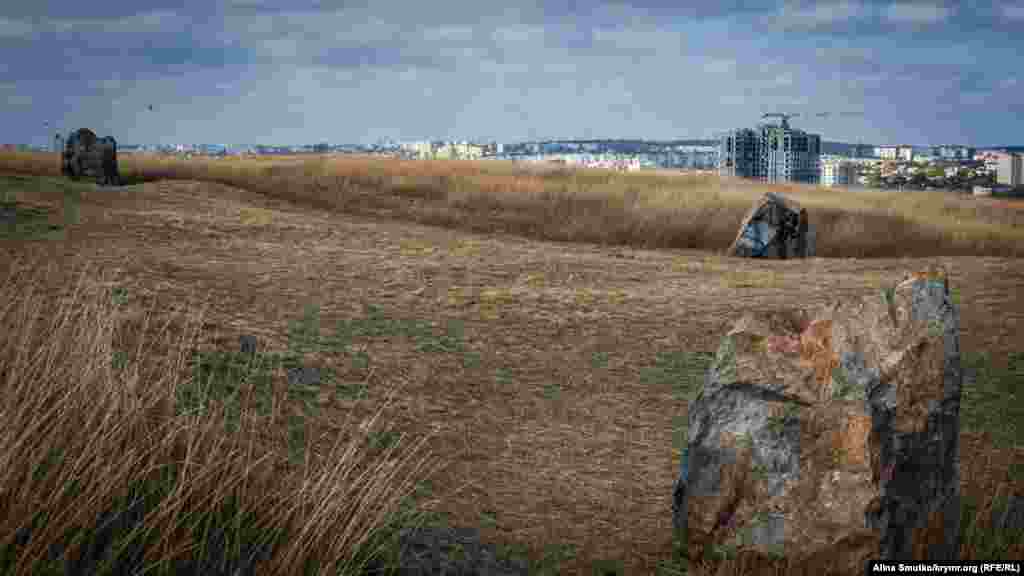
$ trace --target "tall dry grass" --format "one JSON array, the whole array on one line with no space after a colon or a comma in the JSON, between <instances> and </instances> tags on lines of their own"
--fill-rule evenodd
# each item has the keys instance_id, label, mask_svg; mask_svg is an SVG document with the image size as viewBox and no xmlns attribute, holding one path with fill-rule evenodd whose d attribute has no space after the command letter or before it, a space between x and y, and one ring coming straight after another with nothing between
<instances>
[{"instance_id":1,"label":"tall dry grass","mask_svg":"<svg viewBox=\"0 0 1024 576\"><path fill-rule=\"evenodd\" d=\"M351 437L320 452L311 449L301 464L290 463L282 442L264 431L286 428L274 422L284 416L281 406L269 418L243 407L239 425L232 431L225 426L225 411L212 403L203 410L182 411L178 402L184 387L201 395L203 383L189 378L185 360L202 326L202 315L183 308L164 320L121 311L101 275L84 270L77 285L57 293L44 293L45 274L25 262L15 264L0 286L0 415L0 567L2 574L188 574L354 574L380 550L387 550L398 527L418 518L408 499L415 483L433 472L420 442L408 448L402 440L385 450L370 450L366 435L380 429L379 412L370 422L347 422ZM149 342L142 336L153 330L162 337Z\"/></svg>"},{"instance_id":2,"label":"tall dry grass","mask_svg":"<svg viewBox=\"0 0 1024 576\"><path fill-rule=\"evenodd\" d=\"M648 248L683 248L722 251L732 243L742 218L757 197L769 190L785 193L805 205L817 230L818 255L825 257L915 257L969 255L1024 256L1024 212L984 200L942 192L838 191L800 185L769 186L740 180L703 176L673 176L660 173L624 173L592 169L543 169L495 161L419 161L372 157L303 157L264 159L191 159L135 154L120 157L122 176L129 182L175 179L211 181L253 190L277 198L359 215L400 219L485 233L509 233L547 240L626 245ZM10 152L0 155L0 170L45 175L59 174L57 154Z\"/></svg>"}]
</instances>

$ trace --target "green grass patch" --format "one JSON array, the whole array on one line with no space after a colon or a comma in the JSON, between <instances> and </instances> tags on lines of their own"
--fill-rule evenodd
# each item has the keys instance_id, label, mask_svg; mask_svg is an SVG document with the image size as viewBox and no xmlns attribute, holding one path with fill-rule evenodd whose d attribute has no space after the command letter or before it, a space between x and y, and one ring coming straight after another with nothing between
<instances>
[{"instance_id":1,"label":"green grass patch","mask_svg":"<svg viewBox=\"0 0 1024 576\"><path fill-rule=\"evenodd\" d=\"M79 206L83 191L95 188L91 184L73 182L59 178L13 175L1 175L0 180L0 239L37 239L50 240L63 238L65 230L79 222ZM62 212L64 224L49 223L50 210L24 205L15 200L16 192L38 193L57 189L63 192Z\"/></svg>"},{"instance_id":2,"label":"green grass patch","mask_svg":"<svg viewBox=\"0 0 1024 576\"><path fill-rule=\"evenodd\" d=\"M482 362L482 358L480 353L476 351L466 351L463 356L463 367L467 369L474 369L479 367Z\"/></svg>"},{"instance_id":3,"label":"green grass patch","mask_svg":"<svg viewBox=\"0 0 1024 576\"><path fill-rule=\"evenodd\" d=\"M713 355L701 352L672 351L657 353L653 365L642 368L640 374L641 381L649 385L664 386L671 386L677 398L692 401L696 396L702 386L704 378L713 361Z\"/></svg>"},{"instance_id":4,"label":"green grass patch","mask_svg":"<svg viewBox=\"0 0 1024 576\"><path fill-rule=\"evenodd\" d=\"M400 438L400 434L392 430L373 430L368 435L368 443L371 449L375 451L384 451L396 444Z\"/></svg>"},{"instance_id":5,"label":"green grass patch","mask_svg":"<svg viewBox=\"0 0 1024 576\"><path fill-rule=\"evenodd\" d=\"M53 239L58 238L63 226L58 224L52 224L48 222L50 211L43 208L23 205L16 201L0 201L0 239Z\"/></svg>"},{"instance_id":6,"label":"green grass patch","mask_svg":"<svg viewBox=\"0 0 1024 576\"><path fill-rule=\"evenodd\" d=\"M481 513L481 525L487 528L493 528L497 526L497 512L494 510L482 510Z\"/></svg>"},{"instance_id":7,"label":"green grass patch","mask_svg":"<svg viewBox=\"0 0 1024 576\"><path fill-rule=\"evenodd\" d=\"M988 433L998 447L1024 447L1024 354L1015 351L1008 356L1005 369L995 369L988 352L976 353L962 353L961 358L962 368L967 372L975 372L973 381L965 377L962 392L960 412L961 425L964 430Z\"/></svg>"},{"instance_id":8,"label":"green grass patch","mask_svg":"<svg viewBox=\"0 0 1024 576\"><path fill-rule=\"evenodd\" d=\"M542 557L539 562L532 563L529 573L544 576L553 576L561 574L561 566L566 562L575 558L577 554L576 547L570 544L558 543L546 545Z\"/></svg>"},{"instance_id":9,"label":"green grass patch","mask_svg":"<svg viewBox=\"0 0 1024 576\"><path fill-rule=\"evenodd\" d=\"M677 451L682 452L688 444L688 416L680 415L673 415L673 449Z\"/></svg>"},{"instance_id":10,"label":"green grass patch","mask_svg":"<svg viewBox=\"0 0 1024 576\"><path fill-rule=\"evenodd\" d=\"M557 383L549 383L544 386L543 396L547 399L551 400L555 399L559 397L561 392L561 386Z\"/></svg>"},{"instance_id":11,"label":"green grass patch","mask_svg":"<svg viewBox=\"0 0 1024 576\"><path fill-rule=\"evenodd\" d=\"M120 286L116 286L111 289L111 301L115 307L122 307L128 302L128 292L126 288Z\"/></svg>"},{"instance_id":12,"label":"green grass patch","mask_svg":"<svg viewBox=\"0 0 1024 576\"><path fill-rule=\"evenodd\" d=\"M782 414L776 415L771 415L767 417L767 427L774 435L781 435L786 426L797 422L801 408L799 404L795 402L786 402Z\"/></svg>"},{"instance_id":13,"label":"green grass patch","mask_svg":"<svg viewBox=\"0 0 1024 576\"><path fill-rule=\"evenodd\" d=\"M640 375L642 382L651 385L671 387L676 398L690 403L696 398L702 388L705 376L714 359L713 355L701 352L671 351L657 353L653 365L642 368ZM688 417L676 414L673 418L673 448L681 452L688 444Z\"/></svg>"},{"instance_id":14,"label":"green grass patch","mask_svg":"<svg viewBox=\"0 0 1024 576\"><path fill-rule=\"evenodd\" d=\"M336 396L342 400L360 400L366 398L368 390L368 385L363 382L337 382L335 385Z\"/></svg>"},{"instance_id":15,"label":"green grass patch","mask_svg":"<svg viewBox=\"0 0 1024 576\"><path fill-rule=\"evenodd\" d=\"M365 340L373 337L404 336L415 341L417 351L424 353L464 354L464 365L479 366L480 353L466 351L462 320L453 319L448 321L444 331L438 333L429 322L416 319L391 319L376 305L367 305L365 317L343 320L336 324L334 334L325 338L322 334L319 307L307 304L302 315L288 325L288 350L282 353L257 353L251 356L231 351L207 351L197 353L193 359L194 377L190 385L182 388L179 393L179 411L196 410L214 401L228 408L229 422L236 423L238 411L245 387L250 387L259 414L268 414L272 399L272 376L278 370L297 370L304 366L307 355L316 352L335 352L347 355L350 369L366 376L372 362ZM337 375L328 368L320 372L321 385L288 385L288 400L302 403L307 413L316 412L317 397L323 386L337 379ZM351 400L366 398L368 388L365 381L345 379L333 383L335 395L340 399ZM114 289L114 300L125 298L123 290Z\"/></svg>"},{"instance_id":16,"label":"green grass patch","mask_svg":"<svg viewBox=\"0 0 1024 576\"><path fill-rule=\"evenodd\" d=\"M495 369L494 379L497 384L501 386L505 386L509 385L513 383L513 377L511 371L502 367L500 367Z\"/></svg>"},{"instance_id":17,"label":"green grass patch","mask_svg":"<svg viewBox=\"0 0 1024 576\"><path fill-rule=\"evenodd\" d=\"M848 378L846 371L841 365L836 365L833 369L831 374L832 378L832 398L844 400L864 400L864 391Z\"/></svg>"},{"instance_id":18,"label":"green grass patch","mask_svg":"<svg viewBox=\"0 0 1024 576\"><path fill-rule=\"evenodd\" d=\"M272 374L284 363L281 354L259 354L248 356L241 353L215 350L197 352L191 362L193 377L177 389L177 411L181 413L207 410L215 404L225 407L229 430L237 426L245 386L251 387L253 406L260 415L269 415L273 399Z\"/></svg>"},{"instance_id":19,"label":"green grass patch","mask_svg":"<svg viewBox=\"0 0 1024 576\"><path fill-rule=\"evenodd\" d=\"M417 341L417 351L425 353L432 353L455 354L464 352L464 323L458 319L449 319L445 331L440 334L435 334L430 324L419 321L408 322L405 334Z\"/></svg>"},{"instance_id":20,"label":"green grass patch","mask_svg":"<svg viewBox=\"0 0 1024 576\"><path fill-rule=\"evenodd\" d=\"M351 352L353 345L358 342L374 338L389 337L403 337L412 341L417 352L431 354L463 354L472 357L464 363L469 367L479 365L479 354L466 349L463 320L450 318L443 329L439 333L430 322L421 319L405 318L391 318L378 306L370 304L366 306L366 313L364 317L342 320L336 324L334 334L317 343L311 336L319 333L319 323L312 310L308 310L300 323L294 330L297 339L304 348L345 352ZM354 361L356 368L365 368L367 364L364 359ZM354 357L358 356L358 352L353 352Z\"/></svg>"},{"instance_id":21,"label":"green grass patch","mask_svg":"<svg viewBox=\"0 0 1024 576\"><path fill-rule=\"evenodd\" d=\"M626 572L622 562L617 560L598 560L593 563L591 571L593 576L625 576Z\"/></svg>"},{"instance_id":22,"label":"green grass patch","mask_svg":"<svg viewBox=\"0 0 1024 576\"><path fill-rule=\"evenodd\" d=\"M285 541L285 533L282 529L259 525L252 511L243 506L233 494L219 500L215 506L179 519L175 527L189 537L195 547L173 562L143 563L144 552L153 549L164 534L146 528L146 521L174 492L181 479L178 464L164 465L145 480L137 479L125 487L119 496L113 499L92 525L79 525L49 537L53 543L50 552L56 556L33 567L33 574L66 574L65 567L72 566L84 573L103 575L141 573L168 576L178 573L205 573L246 565L259 549L268 552L276 545ZM51 518L40 512L29 523L18 542L10 543L0 551L0 574L13 573L17 547L23 545L35 534L45 531Z\"/></svg>"},{"instance_id":23,"label":"green grass patch","mask_svg":"<svg viewBox=\"0 0 1024 576\"><path fill-rule=\"evenodd\" d=\"M1011 545L1024 541L1024 529L1008 530L995 530L990 527L992 522L1006 510L1007 500L1005 495L996 497L992 503L991 517L986 518L977 501L973 497L966 495L961 495L961 543L976 551L978 559L991 559L1008 558L1007 551Z\"/></svg>"},{"instance_id":24,"label":"green grass patch","mask_svg":"<svg viewBox=\"0 0 1024 576\"><path fill-rule=\"evenodd\" d=\"M295 353L301 355L320 351L321 347L319 308L311 304L307 304L300 319L291 323L288 330L289 349Z\"/></svg>"}]
</instances>

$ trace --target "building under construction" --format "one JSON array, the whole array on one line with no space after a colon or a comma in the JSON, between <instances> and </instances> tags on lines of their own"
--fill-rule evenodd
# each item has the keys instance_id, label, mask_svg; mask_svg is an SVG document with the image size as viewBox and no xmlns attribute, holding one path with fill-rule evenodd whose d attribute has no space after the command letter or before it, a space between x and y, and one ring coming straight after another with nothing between
<instances>
[{"instance_id":1,"label":"building under construction","mask_svg":"<svg viewBox=\"0 0 1024 576\"><path fill-rule=\"evenodd\" d=\"M819 176L819 162L821 147L820 136L789 127L787 115L776 114L782 118L778 124L762 123L755 129L744 128L731 131L720 138L718 171L720 175L757 179L766 182L792 182L817 183Z\"/></svg>"}]
</instances>

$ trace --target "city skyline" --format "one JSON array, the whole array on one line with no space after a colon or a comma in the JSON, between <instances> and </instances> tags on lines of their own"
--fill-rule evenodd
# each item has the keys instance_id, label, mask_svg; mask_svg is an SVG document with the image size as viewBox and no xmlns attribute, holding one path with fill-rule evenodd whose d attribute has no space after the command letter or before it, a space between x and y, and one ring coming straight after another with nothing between
<instances>
[{"instance_id":1,"label":"city skyline","mask_svg":"<svg viewBox=\"0 0 1024 576\"><path fill-rule=\"evenodd\" d=\"M70 2L9 3L0 9L0 48L9 56L0 66L0 90L7 141L43 145L55 133L86 126L124 142L168 144L185 142L286 143L458 140L508 142L565 139L713 139L724 131L755 124L765 112L802 112L792 125L829 141L877 144L1008 146L1021 142L1024 105L1018 95L1024 80L1017 75L1024 11L1022 0L969 3L869 1L713 3L678 8L663 2L541 2L516 8L464 0L419 5L389 0L359 6L352 2L286 2L287 9L270 9L270 2L247 0L181 8L162 0L84 4ZM845 111L863 112L863 116L838 116Z\"/></svg>"}]
</instances>

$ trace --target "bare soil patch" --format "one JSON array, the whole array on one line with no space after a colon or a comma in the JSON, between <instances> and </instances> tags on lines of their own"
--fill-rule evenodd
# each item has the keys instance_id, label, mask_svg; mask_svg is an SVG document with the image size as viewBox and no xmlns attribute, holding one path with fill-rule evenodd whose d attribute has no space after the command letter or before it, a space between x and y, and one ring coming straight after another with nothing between
<instances>
[{"instance_id":1,"label":"bare soil patch","mask_svg":"<svg viewBox=\"0 0 1024 576\"><path fill-rule=\"evenodd\" d=\"M658 563L671 557L670 491L678 468L678 431L686 416L686 400L672 379L652 376L672 352L713 352L727 325L746 310L809 305L872 293L901 279L904 273L932 265L947 266L961 303L962 348L989 351L997 363L1013 349L1024 322L1024 266L1020 259L969 257L906 259L816 259L773 262L732 259L696 250L651 250L541 241L337 214L222 185L189 181L162 181L112 189L83 192L76 219L59 239L0 238L0 275L25 259L47 259L62 264L50 287L57 298L81 263L115 271L133 306L170 306L190 299L208 307L209 346L237 345L238 334L255 334L283 350L285 327L309 306L317 306L323 327L364 315L368 305L394 321L422 321L440 327L459 321L463 345L454 351L422 352L408 338L376 336L359 343L370 365L353 367L348 357L324 351L315 361L345 377L365 377L371 401L380 382L404 380L404 396L387 415L410 434L439 433L430 450L453 463L431 483L434 496L455 525L479 527L484 541L525 543L539 557L550 544L574 545L575 555L563 561L562 573L584 573L597 560L620 560L628 573L653 573ZM965 435L963 480L967 492L1002 481L1011 464L1024 462L1022 448L986 449L986 438ZM319 418L326 443L334 422L373 407L328 397ZM62 206L61 190L28 193L36 204Z\"/></svg>"}]
</instances>

